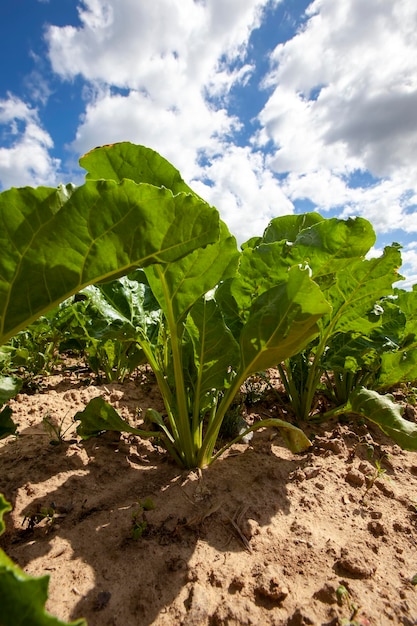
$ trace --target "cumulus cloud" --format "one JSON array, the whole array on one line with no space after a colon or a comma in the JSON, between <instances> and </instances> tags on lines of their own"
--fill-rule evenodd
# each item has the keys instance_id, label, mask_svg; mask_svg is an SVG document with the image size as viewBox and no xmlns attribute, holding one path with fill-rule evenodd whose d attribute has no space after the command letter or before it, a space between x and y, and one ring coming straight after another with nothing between
<instances>
[{"instance_id":1,"label":"cumulus cloud","mask_svg":"<svg viewBox=\"0 0 417 626\"><path fill-rule=\"evenodd\" d=\"M193 93L189 100L180 108L172 107L158 107L150 96L140 91L130 90L127 94L113 93L110 88L100 89L95 98L89 102L73 143L73 148L79 153L83 153L97 145L127 140L148 146L158 151L179 169L184 177L189 178L193 177L198 169L197 162L199 153L208 151L214 153L220 151L226 136L239 126L238 119L228 115L224 108L216 109L208 107L200 93Z\"/></svg>"},{"instance_id":2,"label":"cumulus cloud","mask_svg":"<svg viewBox=\"0 0 417 626\"><path fill-rule=\"evenodd\" d=\"M417 233L417 222L414 211L410 209L417 206L415 192L406 188L407 182L400 177L396 177L379 180L367 186L349 186L349 178L340 176L328 169L324 168L304 174L290 173L282 183L282 189L292 201L307 199L320 208L321 213L325 214L336 209L339 217L344 218L361 215L369 219L379 233L387 233L392 230L401 229L410 233Z\"/></svg>"},{"instance_id":3,"label":"cumulus cloud","mask_svg":"<svg viewBox=\"0 0 417 626\"><path fill-rule=\"evenodd\" d=\"M273 191L291 212L292 202L285 200L264 159L260 159L250 148L242 151L233 149L235 133L240 130L241 122L228 108L228 97L233 86L246 84L255 70L246 55L250 35L261 22L264 10L278 4L280 0L161 0L155 4L133 0L85 0L79 12L81 26L50 27L47 33L50 61L55 72L68 81L80 74L91 86L83 115L71 147L78 155L100 144L126 140L150 146L158 151L179 169L186 180L199 187L203 196L216 204L221 212L239 225L239 231L243 240L251 235L255 224L260 224L261 233L271 215L267 213L273 203L269 197ZM249 211L253 220L242 219L243 211ZM259 213L254 217L254 205Z\"/></svg>"},{"instance_id":4,"label":"cumulus cloud","mask_svg":"<svg viewBox=\"0 0 417 626\"><path fill-rule=\"evenodd\" d=\"M37 111L10 93L7 98L0 101L0 130L3 142L7 147L0 147L0 184L3 189L13 186L30 185L34 186L46 184L56 185L60 161L50 156L50 151L53 146L52 138L43 128L39 120Z\"/></svg>"},{"instance_id":5,"label":"cumulus cloud","mask_svg":"<svg viewBox=\"0 0 417 626\"><path fill-rule=\"evenodd\" d=\"M274 147L268 164L275 172L288 175L285 187L291 199L308 198L324 210L344 206L342 215L361 214L370 219L380 233L394 227L416 232L414 213L416 209L417 109L417 4L411 0L388 3L383 0L370 0L365 3L358 0L316 0L307 9L307 22L291 40L277 46L271 56L271 70L264 82L264 87L272 92L259 117L262 128L255 139L258 146L266 146L270 141ZM379 182L359 189L352 185L352 178L359 171L369 171Z\"/></svg>"},{"instance_id":6,"label":"cumulus cloud","mask_svg":"<svg viewBox=\"0 0 417 626\"><path fill-rule=\"evenodd\" d=\"M283 191L278 181L269 169L265 167L264 156L261 152L255 153L246 147L229 146L225 153L210 161L199 174L200 180L191 181L192 187L210 203L220 208L223 218L240 244L252 236L261 235L264 229L271 218L292 213L294 209L293 205Z\"/></svg>"},{"instance_id":7,"label":"cumulus cloud","mask_svg":"<svg viewBox=\"0 0 417 626\"><path fill-rule=\"evenodd\" d=\"M413 285L417 285L417 243L412 243L406 245L402 251L402 257L403 265L401 269L401 274L405 276L405 280L398 283L398 286L405 289L411 288Z\"/></svg>"},{"instance_id":8,"label":"cumulus cloud","mask_svg":"<svg viewBox=\"0 0 417 626\"><path fill-rule=\"evenodd\" d=\"M252 33L282 0L161 0L151 3L134 0L84 0L79 6L79 26L49 27L46 35L52 69L66 81L81 76L88 86L84 112L71 147L78 155L102 143L127 140L151 146L169 159L204 197L218 206L231 228L242 239L260 232L273 215L293 212L298 200L308 200L324 212L368 217L379 234L395 229L416 232L417 193L415 171L417 152L417 4L412 0L400 0L391 3L384 0L315 0L309 5L299 30L293 37L275 47L270 56L270 70L261 83L270 96L257 118L258 131L244 148L234 144L243 122L234 115L229 96L236 85L254 84L257 69L248 52ZM372 183L357 184L358 174L371 173Z\"/></svg>"},{"instance_id":9,"label":"cumulus cloud","mask_svg":"<svg viewBox=\"0 0 417 626\"><path fill-rule=\"evenodd\" d=\"M183 99L182 92L192 86L198 89L212 78L222 57L229 60L238 57L244 48L254 27L260 24L262 8L268 4L268 0L211 0L207 2L197 2L193 0L162 0L152 3L129 0L84 0L84 9L78 9L82 26L50 27L47 35L52 66L57 73L68 78L80 73L87 79L117 86L146 90L170 106Z\"/></svg>"}]
</instances>

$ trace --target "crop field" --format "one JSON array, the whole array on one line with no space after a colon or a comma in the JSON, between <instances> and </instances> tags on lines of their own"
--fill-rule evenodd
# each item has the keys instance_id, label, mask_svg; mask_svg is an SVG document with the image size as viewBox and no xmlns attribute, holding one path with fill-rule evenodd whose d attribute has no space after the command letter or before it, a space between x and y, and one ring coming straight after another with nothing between
<instances>
[{"instance_id":1,"label":"crop field","mask_svg":"<svg viewBox=\"0 0 417 626\"><path fill-rule=\"evenodd\" d=\"M360 626L417 623L417 289L400 289L401 247L394 242L378 257L370 255L376 237L371 224L363 218L325 219L317 213L276 217L260 235L239 246L217 211L192 191L171 164L149 148L125 143L96 148L79 160L87 173L84 185L14 189L0 193L0 531L0 624L6 626L76 624L101 626L258 624Z\"/></svg>"}]
</instances>

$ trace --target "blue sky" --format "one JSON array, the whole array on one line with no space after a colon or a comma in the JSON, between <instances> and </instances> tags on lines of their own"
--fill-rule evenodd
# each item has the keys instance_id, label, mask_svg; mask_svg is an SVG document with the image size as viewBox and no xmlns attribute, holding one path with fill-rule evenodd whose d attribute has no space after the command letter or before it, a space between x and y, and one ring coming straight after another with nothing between
<instances>
[{"instance_id":1,"label":"blue sky","mask_svg":"<svg viewBox=\"0 0 417 626\"><path fill-rule=\"evenodd\" d=\"M316 209L325 217L362 215L370 220L378 235L375 255L394 240L403 245L403 271L410 284L417 283L417 5L416 0L314 0L71 0L16 0L4 4L0 26L1 73L0 78L0 187L81 182L83 173L78 166L78 157L95 146L116 141L130 141L154 148L171 161L198 193L217 206L232 232L242 241L261 232L273 216Z\"/></svg>"}]
</instances>

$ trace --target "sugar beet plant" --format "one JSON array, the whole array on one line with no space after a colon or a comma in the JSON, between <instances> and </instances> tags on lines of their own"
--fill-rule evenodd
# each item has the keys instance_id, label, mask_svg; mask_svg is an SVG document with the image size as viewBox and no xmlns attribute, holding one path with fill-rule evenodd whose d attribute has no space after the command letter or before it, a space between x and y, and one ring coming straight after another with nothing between
<instances>
[{"instance_id":1,"label":"sugar beet plant","mask_svg":"<svg viewBox=\"0 0 417 626\"><path fill-rule=\"evenodd\" d=\"M376 240L371 224L362 218L345 220L325 219L315 214L308 216L277 218L271 222L257 246L269 247L274 246L281 265L288 268L297 263L307 263L311 270L312 277L319 286L331 307L328 314L319 321L319 334L306 348L279 365L279 370L297 416L301 419L308 419L316 392L323 374L332 371L335 391L339 399L346 400L352 389L341 390L343 382L347 386L352 378L347 374L356 372L367 358L371 366L371 352L377 353L376 333L381 324L382 317L374 314L375 305L382 297L393 293L393 282L399 280L398 269L401 264L400 251L396 245L386 248L382 256L370 259L364 258Z\"/></svg>"},{"instance_id":2,"label":"sugar beet plant","mask_svg":"<svg viewBox=\"0 0 417 626\"><path fill-rule=\"evenodd\" d=\"M237 293L248 278L239 269L242 254L224 223L220 222L220 234L215 242L169 262L151 264L116 284L103 285L94 289L91 296L97 308L135 326L138 342L154 372L165 404L165 417L150 409L145 417L160 429L159 436L175 460L183 467L201 467L208 464L222 452L215 449L220 428L227 411L240 387L248 376L298 352L318 333L317 321L330 309L318 287L311 279L307 268L293 267L278 278L274 274L259 297L253 297L249 306L246 298L234 300L233 318L224 297L218 298L222 285L231 281ZM77 417L81 422L77 432L84 438L106 429L123 430L145 434L126 426L103 400L96 398ZM291 449L300 451L310 444L301 430L282 420L270 419L256 424L252 429L268 425L278 427ZM110 175L117 179L136 174L119 162L112 172L104 169L93 151L82 163L92 176ZM265 270L261 262L258 272ZM109 154L120 147L108 149Z\"/></svg>"},{"instance_id":3,"label":"sugar beet plant","mask_svg":"<svg viewBox=\"0 0 417 626\"><path fill-rule=\"evenodd\" d=\"M205 466L218 456L217 439L224 417L242 383L255 372L278 365L299 417L306 418L327 358L336 351L338 356L360 335L369 341L371 331L383 327L371 317L377 301L391 293L400 259L398 246L388 247L380 259L365 260L364 256L373 242L373 229L366 220L325 220L315 213L274 219L261 238L250 239L241 251L215 209L209 206L186 185L175 168L151 149L124 143L95 149L79 161L87 171L86 183L79 187L13 189L0 194L1 243L0 276L0 342L4 343L30 323L82 288L102 320L111 317L111 338L125 345L136 342L135 360L143 358L152 366L165 404L164 416L150 409L146 417L154 430L136 429L124 422L108 404L98 397L77 417L81 422L77 432L85 438L107 429L122 430L159 438L178 463L185 467ZM271 425L278 427L292 450L303 450L310 442L298 428L280 420L267 420L252 427ZM386 430L406 431L401 415L388 415L385 411L373 419ZM400 440L407 447L416 447L415 431ZM364 392L361 386L354 411L363 413ZM5 433L10 432L10 414L2 415L6 421ZM0 397L10 397L10 386Z\"/></svg>"},{"instance_id":4,"label":"sugar beet plant","mask_svg":"<svg viewBox=\"0 0 417 626\"><path fill-rule=\"evenodd\" d=\"M289 273L287 279L253 302L246 321L235 336L226 322L215 294L205 295L210 281L215 283L218 272L212 250L207 248L192 258L185 258L164 267L152 267L119 282L124 286L115 290L115 284L95 288L96 305L108 310L112 307L112 316L118 315L122 317L126 302L130 302L136 312L137 340L154 372L165 403L166 419L153 410L148 410L146 419L159 427L164 444L179 464L188 467L203 466L211 462L222 450L213 455L219 431L225 415L241 385L253 373L271 366L284 354L290 354L304 345L316 331L316 321L327 309L327 305L306 271L296 267ZM125 426L106 403L100 398L95 398L77 418L82 421L77 431L83 438L106 429L125 430ZM299 451L310 444L305 436L292 425L277 419L258 422L253 428L267 425L279 427L290 448ZM215 256L223 264L227 256L227 248L220 246ZM201 263L203 254L208 254L207 263ZM232 280L237 282L241 279L237 273Z\"/></svg>"},{"instance_id":5,"label":"sugar beet plant","mask_svg":"<svg viewBox=\"0 0 417 626\"><path fill-rule=\"evenodd\" d=\"M404 448L417 449L417 430L415 425L403 419L401 407L378 393L401 382L416 380L417 376L417 329L416 316L417 292L394 289L393 284L402 278L397 272L401 264L400 246L396 244L386 247L382 255L375 258L365 258L375 241L375 234L370 223L362 218L344 220L323 218L317 214L283 217L272 220L262 237L250 241L245 247L246 275L253 277L252 259L262 252L267 265L272 263L276 271L285 271L297 264L308 264L313 280L319 285L330 307L328 312L318 321L318 334L305 348L277 365L296 416L302 420L309 420L314 410L313 402L322 380L327 380L327 388L337 407L333 412L347 412L359 414L374 422ZM252 294L260 284L251 280Z\"/></svg>"},{"instance_id":6,"label":"sugar beet plant","mask_svg":"<svg viewBox=\"0 0 417 626\"><path fill-rule=\"evenodd\" d=\"M378 367L368 368L367 373L382 372L384 352L393 344L386 335L393 332L393 319L404 320L404 314L397 311L405 296L398 297L399 304L384 302L385 310L396 309L381 323L382 305L374 305L377 299L391 293L400 261L398 246L387 248L381 258L368 261L364 257L374 239L373 227L365 220L325 220L316 213L300 216L289 216L273 220L262 237L251 240L238 255L238 262L235 270L236 251L226 227L219 243L162 267L155 265L121 280L89 290L91 301L100 313L119 320L121 328L136 325L137 339L156 375L165 402L167 419L150 409L146 417L161 429L166 446L179 463L188 466L207 464L222 452L213 453L221 423L238 389L250 374L277 364L299 418L308 419L313 399L330 358L329 353L337 353L338 366L331 366L334 381L349 375L354 363L364 365L366 358L353 349L355 342L378 357ZM402 418L400 407L384 396L364 387L363 366L361 378L350 388L349 405L343 400L343 409L362 415L375 422L400 445L413 449L417 447L416 428ZM110 406L96 398L78 417L82 422L78 431L84 438L105 429L122 430L126 427ZM281 422L281 430L294 450L302 443L299 433ZM311 275L322 288L312 287ZM188 451L184 452L183 441L188 441ZM280 362L283 353L291 354ZM215 285L209 297L206 291ZM309 321L302 315L308 310Z\"/></svg>"},{"instance_id":7,"label":"sugar beet plant","mask_svg":"<svg viewBox=\"0 0 417 626\"><path fill-rule=\"evenodd\" d=\"M88 173L86 183L79 187L13 189L0 194L1 244L2 251L0 275L1 314L0 341L4 343L41 315L90 284L107 282L141 268L143 278L143 323L137 325L138 342L155 373L166 407L165 419L152 411L148 416L160 427L160 432L132 429L140 435L160 437L179 464L186 467L203 466L212 460L218 433L226 411L241 384L250 374L291 356L304 347L317 334L317 322L329 309L318 287L311 279L307 268L293 267L278 282L274 279L258 298L254 298L250 308L237 322L233 330L227 326L223 312L215 297L207 297L208 292L229 279L239 284L247 279L237 272L240 255L234 239L216 211L190 190L173 167L152 150L129 144L117 144L94 150L82 158L81 163ZM291 424L276 419L265 423L279 427L292 449L301 450L310 444L305 435ZM97 418L102 418L104 407L93 406ZM83 419L79 432L87 437L88 427ZM147 299L154 301L150 310L146 310Z\"/></svg>"},{"instance_id":8,"label":"sugar beet plant","mask_svg":"<svg viewBox=\"0 0 417 626\"><path fill-rule=\"evenodd\" d=\"M90 284L115 278L138 267L144 267L155 262L164 263L187 254L218 239L220 228L218 212L193 194L187 194L188 189L176 170L154 152L143 148L131 167L138 169L142 180L140 185L129 178L119 181L113 179L89 180L79 188L69 185L52 188L48 187L12 189L0 193L0 345L4 345L20 331L64 300ZM18 389L18 384L10 375L0 384L0 404L8 400ZM0 437L14 431L10 416L10 409L6 405L0 414ZM118 158L126 163L121 150L116 150ZM108 159L98 151L97 159Z\"/></svg>"}]
</instances>

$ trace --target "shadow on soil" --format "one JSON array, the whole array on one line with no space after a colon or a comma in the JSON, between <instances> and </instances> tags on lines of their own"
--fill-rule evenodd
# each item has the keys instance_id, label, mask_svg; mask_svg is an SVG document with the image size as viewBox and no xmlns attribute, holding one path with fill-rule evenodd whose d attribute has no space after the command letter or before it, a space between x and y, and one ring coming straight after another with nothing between
<instances>
[{"instance_id":1,"label":"shadow on soil","mask_svg":"<svg viewBox=\"0 0 417 626\"><path fill-rule=\"evenodd\" d=\"M7 471L0 480L0 489L11 502L18 488L24 487L29 495L32 488L34 496L24 513L29 517L42 509L51 508L55 514L53 523L46 520L29 528L22 528L18 511L7 520L7 531L2 540L2 546L22 567L47 554L52 586L54 571L59 578L59 563L61 559L74 562L68 579L55 582L72 603L71 619L85 616L90 625L134 626L150 624L168 607L192 578L190 563L198 541L202 540L218 552L217 558L226 558L226 551L250 552L247 529L253 519L259 527L266 526L274 515L290 513L286 487L291 474L301 461L283 448L272 447L265 433L257 433L250 449L240 445L238 454L231 453L201 472L181 471L158 450L151 448L149 443L115 439L107 435L84 443L90 461L85 465L76 453L77 445L62 444L51 449L37 439L31 450L17 458L12 446L2 449L2 462ZM41 497L36 497L37 485L46 482ZM25 465L25 471L18 472L16 463ZM74 594L81 596L74 607ZM60 541L64 551L59 554Z\"/></svg>"}]
</instances>

